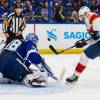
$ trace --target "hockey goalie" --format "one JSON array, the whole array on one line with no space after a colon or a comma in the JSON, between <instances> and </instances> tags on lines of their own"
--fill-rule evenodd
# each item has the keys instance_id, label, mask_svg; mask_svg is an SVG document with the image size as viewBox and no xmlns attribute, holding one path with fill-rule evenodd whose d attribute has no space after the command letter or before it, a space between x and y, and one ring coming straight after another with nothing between
<instances>
[{"instance_id":1,"label":"hockey goalie","mask_svg":"<svg viewBox=\"0 0 100 100\"><path fill-rule=\"evenodd\" d=\"M10 43L2 49L2 51L0 55L0 80L6 80L7 83L20 83L25 85L28 86L32 87L37 86L46 86L48 83L48 77L52 77L55 80L57 80L57 78L54 74L50 67L46 64L44 60L40 55L38 52L37 45L38 40L38 36L36 34L30 33L26 36L26 39L18 40L20 39L15 39ZM37 67L37 69L34 69L34 67Z\"/></svg>"}]
</instances>

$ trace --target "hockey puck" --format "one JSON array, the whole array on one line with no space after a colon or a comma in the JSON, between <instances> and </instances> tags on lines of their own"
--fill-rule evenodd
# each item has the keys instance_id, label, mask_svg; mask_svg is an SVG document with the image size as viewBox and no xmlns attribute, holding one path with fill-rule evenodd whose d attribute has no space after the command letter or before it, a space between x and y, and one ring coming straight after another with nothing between
<instances>
[{"instance_id":1,"label":"hockey puck","mask_svg":"<svg viewBox=\"0 0 100 100\"><path fill-rule=\"evenodd\" d=\"M51 40L48 36L47 40L48 38L48 41L52 41Z\"/></svg>"}]
</instances>

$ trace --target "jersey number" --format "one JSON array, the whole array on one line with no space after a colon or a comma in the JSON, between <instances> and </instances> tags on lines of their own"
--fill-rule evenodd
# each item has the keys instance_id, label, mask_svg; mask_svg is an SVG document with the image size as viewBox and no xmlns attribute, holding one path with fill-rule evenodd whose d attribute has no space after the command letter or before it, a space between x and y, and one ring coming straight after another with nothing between
<instances>
[{"instance_id":1,"label":"jersey number","mask_svg":"<svg viewBox=\"0 0 100 100\"><path fill-rule=\"evenodd\" d=\"M5 48L8 50L12 51L16 51L18 48L22 43L20 40L14 40Z\"/></svg>"}]
</instances>

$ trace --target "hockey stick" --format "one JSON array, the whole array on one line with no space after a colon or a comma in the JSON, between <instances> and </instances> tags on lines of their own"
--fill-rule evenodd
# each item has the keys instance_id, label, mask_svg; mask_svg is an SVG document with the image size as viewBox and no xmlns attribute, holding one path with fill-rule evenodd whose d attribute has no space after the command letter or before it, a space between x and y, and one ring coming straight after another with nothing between
<instances>
[{"instance_id":1,"label":"hockey stick","mask_svg":"<svg viewBox=\"0 0 100 100\"><path fill-rule=\"evenodd\" d=\"M37 66L40 70L43 70L43 68L47 71L49 77L50 76L52 78L57 81L59 79L55 76L54 72L52 70L50 67L45 63L44 59L41 61L42 67L39 66ZM43 68L42 67L43 67Z\"/></svg>"},{"instance_id":2,"label":"hockey stick","mask_svg":"<svg viewBox=\"0 0 100 100\"><path fill-rule=\"evenodd\" d=\"M52 45L49 45L49 48L57 55L62 53L75 47L77 46L74 45L68 48L58 52ZM90 38L86 40L84 41L88 41L92 39L93 38ZM79 41L80 41L80 40L79 39Z\"/></svg>"},{"instance_id":3,"label":"hockey stick","mask_svg":"<svg viewBox=\"0 0 100 100\"><path fill-rule=\"evenodd\" d=\"M49 45L49 48L57 55L62 53L74 47L75 47L75 45L63 50L59 52L51 45Z\"/></svg>"}]
</instances>

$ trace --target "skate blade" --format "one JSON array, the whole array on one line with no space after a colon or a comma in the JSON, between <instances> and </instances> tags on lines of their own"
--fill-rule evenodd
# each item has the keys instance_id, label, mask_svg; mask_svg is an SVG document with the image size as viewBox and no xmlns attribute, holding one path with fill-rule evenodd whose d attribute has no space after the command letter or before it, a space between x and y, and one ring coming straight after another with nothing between
<instances>
[{"instance_id":1,"label":"skate blade","mask_svg":"<svg viewBox=\"0 0 100 100\"><path fill-rule=\"evenodd\" d=\"M43 83L38 84L40 83L33 82L32 85L32 87L46 87L47 85L47 83L41 82Z\"/></svg>"},{"instance_id":2,"label":"skate blade","mask_svg":"<svg viewBox=\"0 0 100 100\"><path fill-rule=\"evenodd\" d=\"M71 85L75 85L77 83L75 82L65 82L65 85L70 86Z\"/></svg>"}]
</instances>

